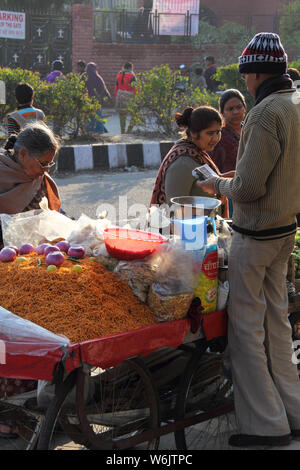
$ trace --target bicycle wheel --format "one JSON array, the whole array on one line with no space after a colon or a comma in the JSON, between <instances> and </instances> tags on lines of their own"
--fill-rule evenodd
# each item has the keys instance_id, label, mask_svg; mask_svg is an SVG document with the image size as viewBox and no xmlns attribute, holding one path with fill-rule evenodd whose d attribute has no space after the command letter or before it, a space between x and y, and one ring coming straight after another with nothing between
<instances>
[{"instance_id":1,"label":"bicycle wheel","mask_svg":"<svg viewBox=\"0 0 300 470\"><path fill-rule=\"evenodd\" d=\"M68 376L63 383L57 386L55 396L47 409L41 431L37 446L37 450L73 450L80 449L84 446L88 446L88 444L83 437L78 422L76 411L75 401L69 400L70 395L76 383L77 370L73 370Z\"/></svg>"},{"instance_id":2,"label":"bicycle wheel","mask_svg":"<svg viewBox=\"0 0 300 470\"><path fill-rule=\"evenodd\" d=\"M17 429L17 434L15 438L0 438L0 446L2 450L31 450L35 449L42 425L43 421L43 415L29 411L22 407L4 401L0 401L0 422L6 423L13 422Z\"/></svg>"},{"instance_id":3,"label":"bicycle wheel","mask_svg":"<svg viewBox=\"0 0 300 470\"><path fill-rule=\"evenodd\" d=\"M90 370L86 374L82 368L79 372L77 383L77 397L78 415L82 432L91 445L93 449L109 450L130 448L134 446L132 439L144 431L154 429L159 426L159 409L157 395L148 370L141 359L133 358L124 361L118 366L104 370L99 369L92 374ZM151 439L137 448L157 449L159 444L159 438ZM94 391L93 395L88 401L84 400L85 388L92 382Z\"/></svg>"},{"instance_id":4,"label":"bicycle wheel","mask_svg":"<svg viewBox=\"0 0 300 470\"><path fill-rule=\"evenodd\" d=\"M175 439L177 450L225 449L228 445L227 443L229 435L236 429L236 422L234 413L233 398L233 389L231 380L222 373L222 354L207 352L200 356L196 354L189 365L182 381L176 404L176 420L191 418L196 420L197 424L175 431Z\"/></svg>"}]
</instances>

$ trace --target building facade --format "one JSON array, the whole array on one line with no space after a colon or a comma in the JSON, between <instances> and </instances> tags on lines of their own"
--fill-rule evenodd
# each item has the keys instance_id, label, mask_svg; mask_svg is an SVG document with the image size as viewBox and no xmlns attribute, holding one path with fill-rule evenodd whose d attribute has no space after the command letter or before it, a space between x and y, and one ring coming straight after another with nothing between
<instances>
[{"instance_id":1,"label":"building facade","mask_svg":"<svg viewBox=\"0 0 300 470\"><path fill-rule=\"evenodd\" d=\"M270 31L276 28L276 22L282 11L282 7L290 2L287 0L253 0L250 2L243 0L201 0L201 9L211 22L220 25L226 20L243 24L250 26L254 26L256 30L260 29L262 31Z\"/></svg>"}]
</instances>

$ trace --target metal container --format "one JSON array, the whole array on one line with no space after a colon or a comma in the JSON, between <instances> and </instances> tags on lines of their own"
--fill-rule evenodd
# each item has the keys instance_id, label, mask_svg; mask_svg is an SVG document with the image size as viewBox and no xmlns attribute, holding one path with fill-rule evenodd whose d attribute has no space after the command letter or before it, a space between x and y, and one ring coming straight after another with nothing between
<instances>
[{"instance_id":1,"label":"metal container","mask_svg":"<svg viewBox=\"0 0 300 470\"><path fill-rule=\"evenodd\" d=\"M200 216L216 217L217 213L217 208L221 205L221 201L217 199L213 198L196 196L183 196L181 197L175 197L170 200L171 204L171 208L175 211L174 212L173 218L179 219L190 218Z\"/></svg>"}]
</instances>

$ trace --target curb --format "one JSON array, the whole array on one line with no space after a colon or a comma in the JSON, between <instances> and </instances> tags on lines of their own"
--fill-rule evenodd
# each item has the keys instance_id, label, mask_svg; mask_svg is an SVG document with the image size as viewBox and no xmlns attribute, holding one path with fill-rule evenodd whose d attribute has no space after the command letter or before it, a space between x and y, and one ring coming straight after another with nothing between
<instances>
[{"instance_id":1,"label":"curb","mask_svg":"<svg viewBox=\"0 0 300 470\"><path fill-rule=\"evenodd\" d=\"M155 168L160 166L161 162L174 143L170 141L161 142L125 143L118 143L66 146L61 148L57 158L57 172L61 172L68 171L75 172L83 170L105 170L129 167L134 166L142 168Z\"/></svg>"}]
</instances>

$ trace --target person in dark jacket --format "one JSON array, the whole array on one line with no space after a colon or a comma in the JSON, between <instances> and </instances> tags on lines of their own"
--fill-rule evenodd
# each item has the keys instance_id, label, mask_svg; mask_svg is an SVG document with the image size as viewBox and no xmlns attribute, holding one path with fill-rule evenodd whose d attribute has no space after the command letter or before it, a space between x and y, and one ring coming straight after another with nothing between
<instances>
[{"instance_id":1,"label":"person in dark jacket","mask_svg":"<svg viewBox=\"0 0 300 470\"><path fill-rule=\"evenodd\" d=\"M109 92L103 79L97 70L96 64L93 62L89 62L86 67L86 87L89 98L93 98L99 102L99 110L97 114L100 119L102 118L102 106L105 98L111 98L110 92ZM86 128L87 131L95 133L103 133L108 131L102 122L94 118L89 121Z\"/></svg>"},{"instance_id":2,"label":"person in dark jacket","mask_svg":"<svg viewBox=\"0 0 300 470\"><path fill-rule=\"evenodd\" d=\"M215 60L213 56L207 56L205 59L206 68L204 73L204 77L206 81L207 87L207 89L211 92L216 92L218 88L219 83L215 80L214 75L216 74L217 70L216 66L215 65Z\"/></svg>"}]
</instances>

